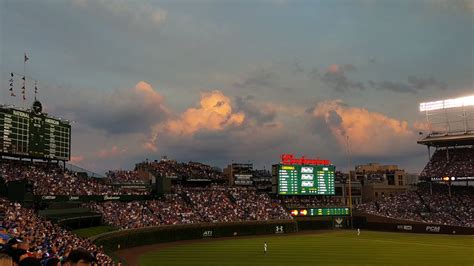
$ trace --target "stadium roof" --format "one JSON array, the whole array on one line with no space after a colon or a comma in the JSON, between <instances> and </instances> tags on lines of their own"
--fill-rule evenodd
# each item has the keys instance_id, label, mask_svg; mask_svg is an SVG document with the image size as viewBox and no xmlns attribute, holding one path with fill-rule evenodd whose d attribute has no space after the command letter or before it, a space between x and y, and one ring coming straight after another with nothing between
<instances>
[{"instance_id":1,"label":"stadium roof","mask_svg":"<svg viewBox=\"0 0 474 266\"><path fill-rule=\"evenodd\" d=\"M430 146L438 147L461 146L474 145L474 134L472 133L466 133L468 134L456 135L434 136L430 136L430 135L416 142L419 144Z\"/></svg>"}]
</instances>

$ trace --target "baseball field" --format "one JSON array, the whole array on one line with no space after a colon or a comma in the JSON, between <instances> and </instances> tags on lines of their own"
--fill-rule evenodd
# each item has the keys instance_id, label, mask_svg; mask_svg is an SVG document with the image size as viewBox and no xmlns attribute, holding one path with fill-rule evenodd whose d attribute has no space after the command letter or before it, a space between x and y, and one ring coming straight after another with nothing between
<instances>
[{"instance_id":1,"label":"baseball field","mask_svg":"<svg viewBox=\"0 0 474 266\"><path fill-rule=\"evenodd\" d=\"M171 243L153 246L141 247L122 251L116 254L126 260L128 265L252 265L470 265L474 265L474 236L446 235L377 232L371 231L362 231L359 237L355 231L345 230L347 231L329 231L310 234L276 235L248 237L240 237L210 240L203 240ZM264 241L268 246L268 252L264 254Z\"/></svg>"}]
</instances>

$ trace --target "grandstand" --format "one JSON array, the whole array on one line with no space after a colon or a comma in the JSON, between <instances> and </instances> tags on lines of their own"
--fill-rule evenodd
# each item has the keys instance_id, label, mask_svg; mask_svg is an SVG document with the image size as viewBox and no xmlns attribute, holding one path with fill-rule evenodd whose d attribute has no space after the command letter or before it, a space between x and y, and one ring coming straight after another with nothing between
<instances>
[{"instance_id":1,"label":"grandstand","mask_svg":"<svg viewBox=\"0 0 474 266\"><path fill-rule=\"evenodd\" d=\"M450 185L451 183L460 184L464 181L466 185L469 185L469 181L474 181L474 96L470 96L453 99L423 103L420 104L420 111L425 113L428 127L426 134L417 144L426 145L428 149L429 161L419 176L427 181L440 182L446 182ZM434 154L431 156L431 148L435 149Z\"/></svg>"},{"instance_id":2,"label":"grandstand","mask_svg":"<svg viewBox=\"0 0 474 266\"><path fill-rule=\"evenodd\" d=\"M420 111L425 114L427 123L427 131L417 143L427 146L429 160L420 174L420 178L423 182L418 184L415 188L398 194L386 195L378 200L357 206L357 211L363 213L401 221L418 222L428 224L453 225L464 227L474 227L474 190L472 186L474 179L474 96L424 103L420 103ZM432 155L431 148L435 148Z\"/></svg>"},{"instance_id":3,"label":"grandstand","mask_svg":"<svg viewBox=\"0 0 474 266\"><path fill-rule=\"evenodd\" d=\"M280 162L272 167L273 172L253 169L252 163L232 163L223 171L216 167L196 161L180 162L165 157L160 160L138 162L133 170L110 170L103 176L65 163L68 159L52 160L48 157L40 158L37 151L32 157L25 153L6 152L0 159L0 194L1 233L8 241L15 239L28 243L28 248L44 263L52 259L64 260L74 249L83 248L100 264L113 264L115 259L110 256L114 250L149 244L164 240L171 241L226 236L288 233L316 229L340 229L353 227L381 230L397 230L417 232L472 234L474 227L474 192L470 186L450 186L455 183L469 184L474 178L474 135L467 111L463 108L464 131L431 131L417 143L428 146L430 156L432 146L436 149L421 174L424 181L408 190L404 171L393 165L370 164L357 166L353 174L344 174L336 170L329 160L296 158L291 155L283 155ZM121 230L100 236L94 242L76 235L69 230L107 225ZM383 193L373 198L364 196L376 187ZM286 194L288 188L301 190ZM428 122L434 119L431 108ZM356 207L351 211L349 198ZM304 191L303 184L311 188ZM15 247L4 245L11 251Z\"/></svg>"},{"instance_id":4,"label":"grandstand","mask_svg":"<svg viewBox=\"0 0 474 266\"><path fill-rule=\"evenodd\" d=\"M77 228L103 224L110 225L123 230L148 230L148 234L163 233L164 227L175 228L186 225L187 230L198 230L201 235L203 228L217 236L223 226L232 226L232 232L239 234L256 234L260 232L291 232L296 229L288 224L279 229L282 224L297 223L299 230L347 227L346 218L341 225L334 222L345 215L341 214L326 217L309 217L304 211L339 209L346 206L340 196L296 196L276 197L271 193L259 190L256 186L230 186L222 183L221 179L203 183L187 182L188 177L196 177L196 169L214 169L206 176L220 176L214 168L196 163L153 163L152 173L156 174L155 169L159 169L160 173L179 173L179 178L173 180L170 191L159 198L151 199L149 190L143 194L134 189L116 188L117 184L141 185L149 182L139 171L125 170L117 170L109 171L106 178L96 179L76 174L57 165L38 162L20 162L16 160L2 160L0 169L1 176L9 183L24 180L33 183L34 209L25 208L29 201L23 201L22 205L3 199L2 211L7 215L15 208L29 215L37 210L35 216L38 222L47 219L63 228ZM387 224L413 224L440 225L455 229L457 233L462 233L464 228L474 227L473 211L474 199L472 189L459 187L453 188L451 196L445 184L436 184L431 189L425 184L419 184L417 189L393 195L387 195L376 201L356 206L354 222L357 226L369 228L374 225L370 217L374 216L397 220ZM81 245L95 251L96 259L103 263L111 260L99 247L80 240ZM12 221L1 224L8 229L7 233L26 239L19 228L11 225ZM259 228L253 222L267 222L260 231L239 229L239 225ZM137 244L142 241L131 236L126 236ZM97 243L116 243L115 240L102 240ZM293 217L289 210L298 210L299 214ZM62 252L49 252L59 257L66 253ZM188 239L178 233L174 233L178 239ZM69 238L77 237L66 231ZM69 179L71 185L61 182ZM107 249L114 249L111 245L106 245ZM14 228L21 233L12 233ZM126 247L133 244L119 244ZM15 221L20 217L10 217Z\"/></svg>"}]
</instances>

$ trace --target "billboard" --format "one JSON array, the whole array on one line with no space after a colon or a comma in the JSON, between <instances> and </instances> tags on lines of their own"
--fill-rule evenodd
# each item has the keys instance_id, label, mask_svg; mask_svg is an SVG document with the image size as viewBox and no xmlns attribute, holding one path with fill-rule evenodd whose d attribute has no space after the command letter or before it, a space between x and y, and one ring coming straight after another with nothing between
<instances>
[{"instance_id":1,"label":"billboard","mask_svg":"<svg viewBox=\"0 0 474 266\"><path fill-rule=\"evenodd\" d=\"M280 164L278 167L278 194L283 195L335 195L335 166L331 165L290 165Z\"/></svg>"}]
</instances>

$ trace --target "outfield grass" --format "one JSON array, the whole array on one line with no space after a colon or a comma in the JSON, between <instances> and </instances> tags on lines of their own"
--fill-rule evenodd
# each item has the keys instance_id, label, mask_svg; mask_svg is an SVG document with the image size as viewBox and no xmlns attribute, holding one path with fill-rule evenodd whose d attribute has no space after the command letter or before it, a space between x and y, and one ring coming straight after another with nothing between
<instances>
[{"instance_id":1,"label":"outfield grass","mask_svg":"<svg viewBox=\"0 0 474 266\"><path fill-rule=\"evenodd\" d=\"M78 235L82 237L86 237L86 238L90 237L104 233L117 230L117 228L113 226L109 226L105 225L107 226L102 226L92 227L75 230L72 231L73 233Z\"/></svg>"},{"instance_id":2,"label":"outfield grass","mask_svg":"<svg viewBox=\"0 0 474 266\"><path fill-rule=\"evenodd\" d=\"M139 257L139 264L144 266L151 265L291 265L430 265L474 265L474 236L433 235L423 234L377 232L363 231L359 237L352 231L337 231L320 234L300 235L265 236L250 238L240 238L210 241L203 241L162 248L152 252L146 253ZM265 240L268 245L268 251L266 255L263 254L263 245Z\"/></svg>"}]
</instances>

